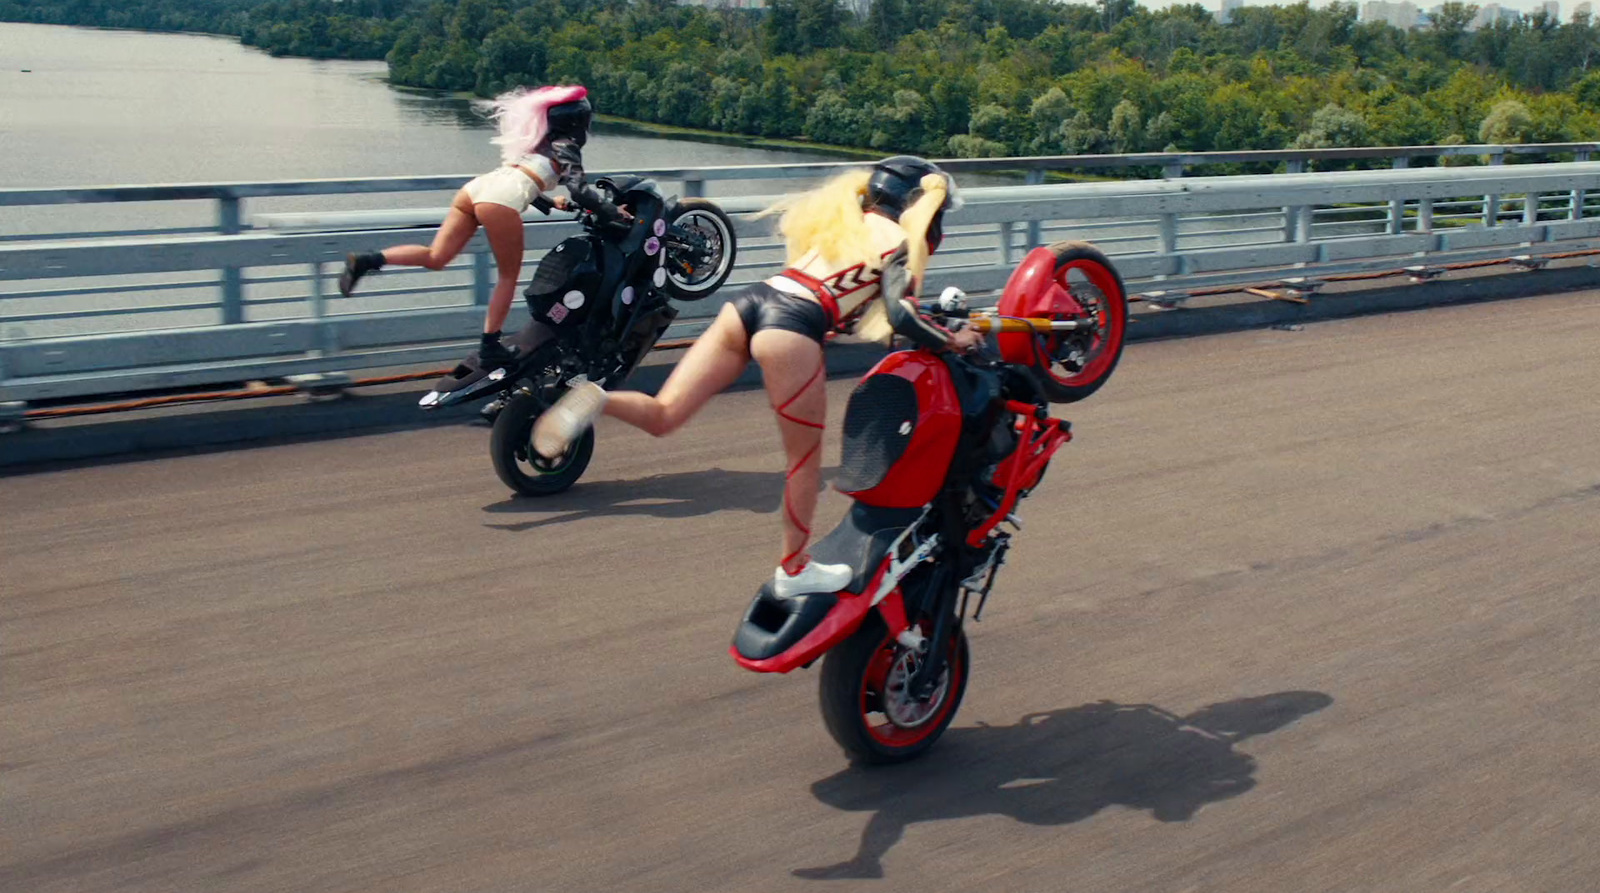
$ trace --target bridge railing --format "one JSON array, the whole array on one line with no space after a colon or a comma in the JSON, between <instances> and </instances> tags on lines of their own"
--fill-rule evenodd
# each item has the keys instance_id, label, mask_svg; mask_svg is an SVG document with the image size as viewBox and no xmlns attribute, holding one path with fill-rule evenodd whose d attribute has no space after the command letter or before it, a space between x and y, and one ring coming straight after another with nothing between
<instances>
[{"instance_id":1,"label":"bridge railing","mask_svg":"<svg viewBox=\"0 0 1600 893\"><path fill-rule=\"evenodd\" d=\"M428 241L441 213L421 211L318 212L235 218L237 233L187 233L26 241L0 244L0 400L31 401L439 362L454 358L479 327L492 279L487 245L479 234L456 265L440 273L384 271L347 300L331 287L345 253L405 241ZM1016 261L1032 246L1066 238L1094 241L1111 253L1130 284L1167 293L1289 275L1311 278L1343 272L1509 256L1537 244L1600 236L1600 165L1572 162L998 186L964 190L968 205L949 219L947 243L936 257L928 287L956 284L976 293L1000 288ZM144 201L177 189L185 199L333 188L382 193L398 183L434 190L464 178L410 178L397 180L0 192L0 205L51 194L63 201ZM717 199L734 216L740 239L739 266L723 295L686 306L671 337L693 335L739 285L771 275L782 263L782 248L756 213L770 197L739 196ZM569 221L536 219L525 225L530 260L576 231ZM784 165L781 170L814 178L834 166ZM708 179L748 169L699 170ZM1004 159L992 164L1024 165L1032 159Z\"/></svg>"}]
</instances>

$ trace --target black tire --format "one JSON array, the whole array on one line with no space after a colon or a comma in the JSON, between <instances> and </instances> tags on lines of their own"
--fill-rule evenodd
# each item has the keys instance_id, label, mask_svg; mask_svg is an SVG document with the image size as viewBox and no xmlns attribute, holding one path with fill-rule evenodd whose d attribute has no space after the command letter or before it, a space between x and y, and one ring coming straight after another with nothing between
<instances>
[{"instance_id":1,"label":"black tire","mask_svg":"<svg viewBox=\"0 0 1600 893\"><path fill-rule=\"evenodd\" d=\"M532 449L531 438L533 423L546 407L545 403L533 394L524 392L514 396L496 416L490 438L490 453L497 476L511 489L524 496L547 496L562 492L571 487L583 474L592 457L594 446L594 432L591 427L559 461L547 462Z\"/></svg>"},{"instance_id":2,"label":"black tire","mask_svg":"<svg viewBox=\"0 0 1600 893\"><path fill-rule=\"evenodd\" d=\"M695 266L692 272L685 272L674 264L675 258L669 248L666 268L667 277L662 287L672 298L682 301L696 301L714 294L727 280L732 273L737 256L737 240L732 220L714 203L704 199L690 198L678 201L669 220L669 236L675 231L681 231L704 240L712 255Z\"/></svg>"},{"instance_id":3,"label":"black tire","mask_svg":"<svg viewBox=\"0 0 1600 893\"><path fill-rule=\"evenodd\" d=\"M820 674L819 693L821 713L827 730L853 763L869 765L900 763L918 757L934 745L951 723L963 698L970 670L968 645L964 630L957 629L948 640L947 684L935 697L935 713L925 725L912 730L895 727L881 708L882 692L874 693L868 679L881 652L889 649L891 667L906 650L890 639L881 617L874 612L853 635L826 654ZM884 714L884 723L872 722L872 714ZM884 740L902 735L903 741Z\"/></svg>"},{"instance_id":4,"label":"black tire","mask_svg":"<svg viewBox=\"0 0 1600 893\"><path fill-rule=\"evenodd\" d=\"M1118 364L1125 343L1128 315L1126 291L1122 278L1108 257L1093 245L1081 242L1060 242L1049 246L1054 256L1057 277L1081 304L1100 320L1098 335L1087 344L1073 341L1071 335L1054 335L1044 345L1046 356L1041 356L1032 371L1050 401L1057 403L1077 402L1093 394L1108 380Z\"/></svg>"}]
</instances>

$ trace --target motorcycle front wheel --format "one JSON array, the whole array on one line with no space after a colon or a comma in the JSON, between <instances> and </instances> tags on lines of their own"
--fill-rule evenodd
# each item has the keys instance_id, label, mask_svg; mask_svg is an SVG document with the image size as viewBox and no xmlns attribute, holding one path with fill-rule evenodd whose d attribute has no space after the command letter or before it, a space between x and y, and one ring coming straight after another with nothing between
<instances>
[{"instance_id":1,"label":"motorcycle front wheel","mask_svg":"<svg viewBox=\"0 0 1600 893\"><path fill-rule=\"evenodd\" d=\"M1093 394L1108 380L1117 365L1123 350L1128 320L1128 307L1124 282L1108 257L1096 247L1083 242L1060 242L1049 247L1055 257L1055 277L1058 283L1072 295L1096 324L1088 333L1057 333L1044 340L1033 373L1050 401L1060 403L1078 402Z\"/></svg>"},{"instance_id":2,"label":"motorcycle front wheel","mask_svg":"<svg viewBox=\"0 0 1600 893\"><path fill-rule=\"evenodd\" d=\"M592 457L594 446L594 432L592 428L585 432L564 455L554 460L545 459L534 450L532 444L532 429L537 418L548 406L533 393L521 392L512 397L495 419L490 439L491 458L497 475L504 484L523 496L547 496L562 492L571 487L583 474Z\"/></svg>"},{"instance_id":3,"label":"motorcycle front wheel","mask_svg":"<svg viewBox=\"0 0 1600 893\"><path fill-rule=\"evenodd\" d=\"M956 629L946 642L946 665L931 697L924 701L910 697L906 684L921 658L894 640L880 617L874 612L859 629L825 656L820 676L820 708L826 728L854 764L893 764L916 758L934 745L951 723L964 695L968 679L969 653L964 630ZM924 620L923 635L931 633L931 624Z\"/></svg>"},{"instance_id":4,"label":"motorcycle front wheel","mask_svg":"<svg viewBox=\"0 0 1600 893\"><path fill-rule=\"evenodd\" d=\"M705 199L691 198L678 201L670 220L667 236L666 278L663 288L671 297L681 301L694 301L710 296L724 284L732 273L737 255L737 242L732 221L718 205Z\"/></svg>"}]
</instances>

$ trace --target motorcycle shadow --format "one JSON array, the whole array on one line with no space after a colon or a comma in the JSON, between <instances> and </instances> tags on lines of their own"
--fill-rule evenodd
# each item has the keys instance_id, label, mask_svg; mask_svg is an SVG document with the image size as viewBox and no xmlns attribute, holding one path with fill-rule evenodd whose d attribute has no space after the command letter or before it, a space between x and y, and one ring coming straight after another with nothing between
<instances>
[{"instance_id":1,"label":"motorcycle shadow","mask_svg":"<svg viewBox=\"0 0 1600 893\"><path fill-rule=\"evenodd\" d=\"M1320 692L1290 691L1210 705L1183 717L1151 705L1122 705L1107 701L1025 716L1014 725L951 729L933 752L920 761L882 769L851 768L812 784L811 791L823 803L841 810L872 812L853 859L830 866L796 869L791 874L806 879L882 878L881 860L913 823L995 814L1033 825L1063 825L1083 820L1112 805L1147 810L1159 822L1188 821L1202 806L1243 794L1254 786L1255 760L1234 747L1249 737L1274 731L1330 705L1334 699Z\"/></svg>"},{"instance_id":2,"label":"motorcycle shadow","mask_svg":"<svg viewBox=\"0 0 1600 893\"><path fill-rule=\"evenodd\" d=\"M653 475L639 479L586 481L566 493L536 498L511 498L485 506L483 511L498 514L554 513L550 517L486 526L516 532L583 519L628 516L679 519L726 511L745 511L762 514L777 512L781 506L784 483L783 472L732 471L715 468L697 471ZM823 482L830 480L838 468L822 468Z\"/></svg>"}]
</instances>

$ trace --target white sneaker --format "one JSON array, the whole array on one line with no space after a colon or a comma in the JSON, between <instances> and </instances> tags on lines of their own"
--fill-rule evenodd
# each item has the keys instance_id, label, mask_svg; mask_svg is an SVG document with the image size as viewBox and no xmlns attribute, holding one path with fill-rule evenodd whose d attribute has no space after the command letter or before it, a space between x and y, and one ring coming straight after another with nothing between
<instances>
[{"instance_id":1,"label":"white sneaker","mask_svg":"<svg viewBox=\"0 0 1600 893\"><path fill-rule=\"evenodd\" d=\"M537 419L533 431L533 444L536 451L546 458L552 459L563 455L574 441L588 429L604 408L608 394L599 386L589 381L572 387L548 410Z\"/></svg>"},{"instance_id":2,"label":"white sneaker","mask_svg":"<svg viewBox=\"0 0 1600 893\"><path fill-rule=\"evenodd\" d=\"M848 564L822 564L810 560L797 574L789 575L781 565L776 570L773 583L773 593L778 598L791 598L803 594L821 592L837 592L850 583L854 576L854 569Z\"/></svg>"}]
</instances>

